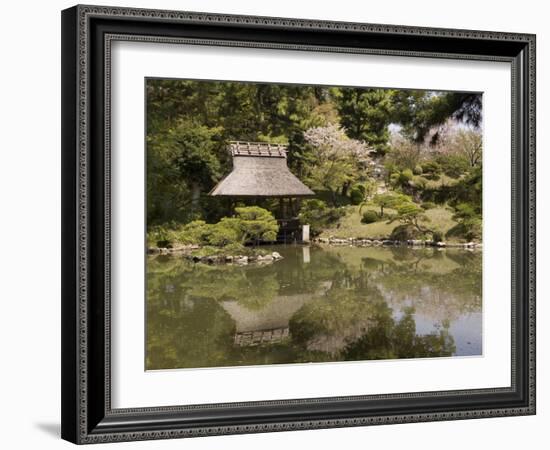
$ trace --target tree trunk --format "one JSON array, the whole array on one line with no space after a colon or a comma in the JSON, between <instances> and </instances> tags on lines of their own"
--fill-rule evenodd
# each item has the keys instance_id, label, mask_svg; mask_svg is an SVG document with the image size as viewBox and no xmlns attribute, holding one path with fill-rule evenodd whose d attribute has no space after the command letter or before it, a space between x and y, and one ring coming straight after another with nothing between
<instances>
[{"instance_id":1,"label":"tree trunk","mask_svg":"<svg viewBox=\"0 0 550 450\"><path fill-rule=\"evenodd\" d=\"M332 190L331 189L331 194L333 206L336 207L337 207L337 202L336 191Z\"/></svg>"},{"instance_id":2,"label":"tree trunk","mask_svg":"<svg viewBox=\"0 0 550 450\"><path fill-rule=\"evenodd\" d=\"M349 182L347 182L343 184L342 189L342 196L346 197L351 183Z\"/></svg>"}]
</instances>

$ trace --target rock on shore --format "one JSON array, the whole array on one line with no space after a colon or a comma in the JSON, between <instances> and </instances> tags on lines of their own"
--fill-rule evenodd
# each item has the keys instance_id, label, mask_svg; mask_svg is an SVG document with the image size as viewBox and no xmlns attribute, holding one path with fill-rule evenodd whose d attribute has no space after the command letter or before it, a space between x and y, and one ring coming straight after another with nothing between
<instances>
[{"instance_id":1,"label":"rock on shore","mask_svg":"<svg viewBox=\"0 0 550 450\"><path fill-rule=\"evenodd\" d=\"M246 265L250 263L271 263L283 259L282 255L275 251L265 255L222 255L224 254L201 256L191 253L200 247L196 246L185 246L187 247L169 248L160 248L152 247L147 249L147 255L165 255L180 256L196 263L203 263L211 265L218 264L227 264Z\"/></svg>"},{"instance_id":2,"label":"rock on shore","mask_svg":"<svg viewBox=\"0 0 550 450\"><path fill-rule=\"evenodd\" d=\"M359 238L349 237L351 238L339 238L330 236L329 238L324 237L312 239L312 242L321 244L339 246L345 245L348 246L398 246L421 247L450 248L477 249L482 249L482 243L470 242L466 243L448 242L435 242L431 240L414 240L400 241L381 238L377 239Z\"/></svg>"}]
</instances>

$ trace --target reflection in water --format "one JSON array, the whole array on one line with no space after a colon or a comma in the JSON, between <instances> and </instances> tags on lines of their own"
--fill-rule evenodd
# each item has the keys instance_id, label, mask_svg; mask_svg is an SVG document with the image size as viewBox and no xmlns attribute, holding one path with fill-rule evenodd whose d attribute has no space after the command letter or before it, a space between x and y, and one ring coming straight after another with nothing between
<instances>
[{"instance_id":1,"label":"reflection in water","mask_svg":"<svg viewBox=\"0 0 550 450\"><path fill-rule=\"evenodd\" d=\"M147 267L147 340L146 369L182 368L431 357L481 354L481 251L393 248L308 248L289 246L275 249L285 257L274 264L241 266L196 264L174 257L149 257Z\"/></svg>"}]
</instances>

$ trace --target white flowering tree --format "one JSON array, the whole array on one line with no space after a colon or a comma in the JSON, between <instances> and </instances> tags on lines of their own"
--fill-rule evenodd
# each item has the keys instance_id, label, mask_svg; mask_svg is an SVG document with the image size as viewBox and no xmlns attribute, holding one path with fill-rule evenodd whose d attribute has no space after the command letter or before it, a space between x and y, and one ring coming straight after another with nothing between
<instances>
[{"instance_id":1,"label":"white flowering tree","mask_svg":"<svg viewBox=\"0 0 550 450\"><path fill-rule=\"evenodd\" d=\"M333 124L327 126L310 128L304 134L305 141L316 149L316 162L311 171L310 182L318 189L326 189L331 193L333 202L336 207L336 195L340 189L344 195L351 184L358 176L361 169L369 159L369 147L363 142L347 137L343 128Z\"/></svg>"}]
</instances>

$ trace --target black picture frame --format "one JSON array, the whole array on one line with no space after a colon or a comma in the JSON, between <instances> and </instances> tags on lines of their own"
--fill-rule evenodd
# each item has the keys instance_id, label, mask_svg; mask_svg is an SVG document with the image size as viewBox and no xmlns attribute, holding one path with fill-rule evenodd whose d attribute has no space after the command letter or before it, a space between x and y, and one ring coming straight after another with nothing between
<instances>
[{"instance_id":1,"label":"black picture frame","mask_svg":"<svg viewBox=\"0 0 550 450\"><path fill-rule=\"evenodd\" d=\"M535 414L535 35L524 34L244 16L79 5L62 11L62 437L77 444L321 428ZM501 388L290 400L224 404L120 409L112 409L110 398L110 187L109 107L110 43L116 39L174 43L183 41L214 45L307 50L510 62L512 69L512 336L512 382L510 387Z\"/></svg>"}]
</instances>

